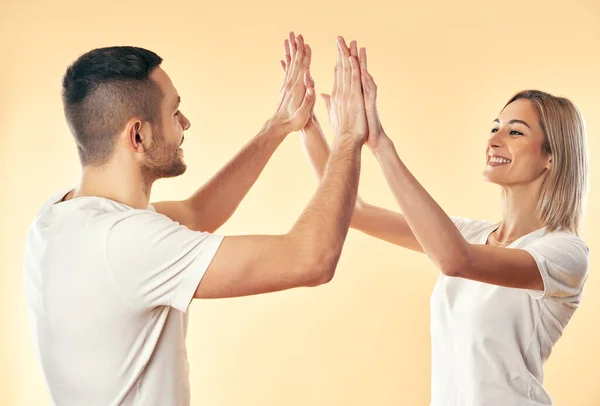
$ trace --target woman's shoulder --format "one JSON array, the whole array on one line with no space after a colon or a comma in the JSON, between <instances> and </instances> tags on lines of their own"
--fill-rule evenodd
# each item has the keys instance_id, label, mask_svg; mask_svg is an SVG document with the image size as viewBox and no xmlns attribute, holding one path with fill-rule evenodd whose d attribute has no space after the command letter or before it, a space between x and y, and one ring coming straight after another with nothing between
<instances>
[{"instance_id":1,"label":"woman's shoulder","mask_svg":"<svg viewBox=\"0 0 600 406\"><path fill-rule=\"evenodd\" d=\"M553 231L547 231L537 239L530 243L540 246L547 246L549 251L553 249L566 251L583 253L589 256L589 248L582 238L571 232L563 230L557 230Z\"/></svg>"},{"instance_id":2,"label":"woman's shoulder","mask_svg":"<svg viewBox=\"0 0 600 406\"><path fill-rule=\"evenodd\" d=\"M450 216L451 219L460 231L467 230L473 230L482 231L497 225L499 224L486 220L473 219L465 217L457 216Z\"/></svg>"},{"instance_id":3,"label":"woman's shoulder","mask_svg":"<svg viewBox=\"0 0 600 406\"><path fill-rule=\"evenodd\" d=\"M468 218L464 217L454 216L450 216L451 219L466 240L472 243L478 243L480 239L484 233L488 233L492 230L498 226L498 224L487 220L481 220Z\"/></svg>"}]
</instances>

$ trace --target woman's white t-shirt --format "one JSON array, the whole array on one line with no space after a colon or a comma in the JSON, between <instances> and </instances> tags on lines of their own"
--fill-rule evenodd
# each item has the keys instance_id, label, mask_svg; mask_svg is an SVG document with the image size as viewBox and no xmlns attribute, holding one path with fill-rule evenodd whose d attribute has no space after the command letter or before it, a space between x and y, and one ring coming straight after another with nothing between
<instances>
[{"instance_id":1,"label":"woman's white t-shirt","mask_svg":"<svg viewBox=\"0 0 600 406\"><path fill-rule=\"evenodd\" d=\"M543 387L543 365L581 301L583 287L587 277L589 250L583 241L575 235L564 232L547 232L545 227L524 236L509 245L509 249L522 249L530 253L536 261L544 283L544 291L538 291L503 287L460 278L440 275L431 297L432 377L431 386L431 406L500 406L553 405L552 399ZM470 244L485 244L489 235L499 226L490 222L453 217L453 221Z\"/></svg>"}]
</instances>

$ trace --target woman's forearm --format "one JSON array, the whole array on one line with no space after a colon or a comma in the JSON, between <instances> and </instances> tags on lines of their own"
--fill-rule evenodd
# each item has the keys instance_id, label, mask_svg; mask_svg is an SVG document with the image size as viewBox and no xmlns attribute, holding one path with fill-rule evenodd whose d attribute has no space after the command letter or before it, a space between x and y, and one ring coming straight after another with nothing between
<instances>
[{"instance_id":1,"label":"woman's forearm","mask_svg":"<svg viewBox=\"0 0 600 406\"><path fill-rule=\"evenodd\" d=\"M301 132L304 149L317 180L320 182L322 179L330 152L330 148L318 120L313 116L302 130Z\"/></svg>"},{"instance_id":2,"label":"woman's forearm","mask_svg":"<svg viewBox=\"0 0 600 406\"><path fill-rule=\"evenodd\" d=\"M399 157L393 143L389 138L385 136L377 150L373 151L381 167L388 184L391 189L412 232L425 252L442 272L452 274L456 269L466 265L469 257L469 245L453 222L410 172Z\"/></svg>"}]
</instances>

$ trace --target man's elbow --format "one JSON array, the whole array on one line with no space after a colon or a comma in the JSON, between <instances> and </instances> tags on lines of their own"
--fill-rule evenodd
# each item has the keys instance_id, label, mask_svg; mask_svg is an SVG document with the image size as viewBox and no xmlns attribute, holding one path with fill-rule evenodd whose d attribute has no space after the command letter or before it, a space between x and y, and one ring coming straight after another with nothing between
<instances>
[{"instance_id":1,"label":"man's elbow","mask_svg":"<svg viewBox=\"0 0 600 406\"><path fill-rule=\"evenodd\" d=\"M330 254L325 254L323 255L314 257L304 265L304 269L302 270L304 286L314 287L328 283L333 279L340 255Z\"/></svg>"}]
</instances>

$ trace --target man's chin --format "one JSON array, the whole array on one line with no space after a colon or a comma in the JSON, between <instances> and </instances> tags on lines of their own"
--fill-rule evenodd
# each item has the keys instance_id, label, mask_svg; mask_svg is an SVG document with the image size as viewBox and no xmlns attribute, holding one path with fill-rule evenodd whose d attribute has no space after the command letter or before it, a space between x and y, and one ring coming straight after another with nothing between
<instances>
[{"instance_id":1,"label":"man's chin","mask_svg":"<svg viewBox=\"0 0 600 406\"><path fill-rule=\"evenodd\" d=\"M187 166L183 160L180 160L173 166L171 171L170 172L171 175L166 177L176 177L181 175L185 173L187 169Z\"/></svg>"},{"instance_id":2,"label":"man's chin","mask_svg":"<svg viewBox=\"0 0 600 406\"><path fill-rule=\"evenodd\" d=\"M185 173L187 169L187 165L182 161L178 161L171 166L170 167L161 169L155 168L149 171L151 178L156 180L164 178L173 178L181 175Z\"/></svg>"}]
</instances>

